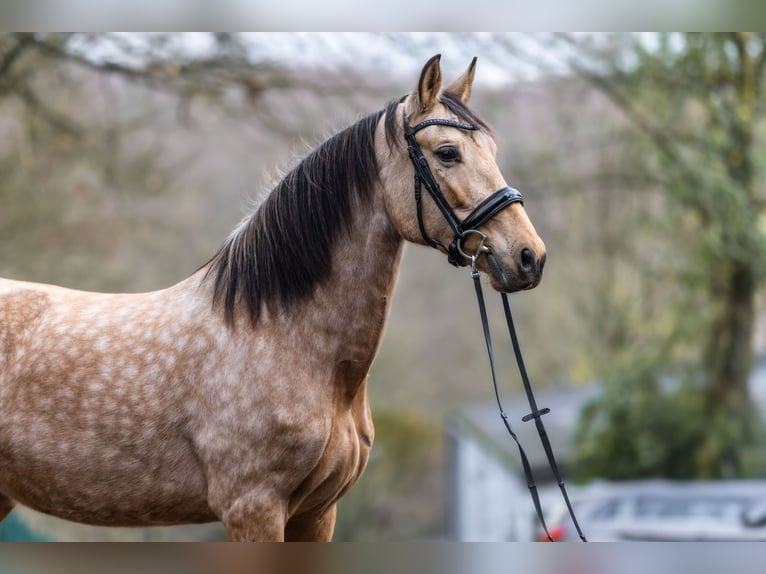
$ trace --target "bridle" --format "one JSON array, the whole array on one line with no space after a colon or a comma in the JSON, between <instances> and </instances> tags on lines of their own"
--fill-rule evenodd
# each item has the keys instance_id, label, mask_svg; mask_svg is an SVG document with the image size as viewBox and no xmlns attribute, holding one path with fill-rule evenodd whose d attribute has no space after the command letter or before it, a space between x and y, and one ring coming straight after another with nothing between
<instances>
[{"instance_id":1,"label":"bridle","mask_svg":"<svg viewBox=\"0 0 766 574\"><path fill-rule=\"evenodd\" d=\"M414 167L414 188L417 216L421 235L427 244L444 252L452 265L459 266L471 265L471 274L476 292L495 396L503 423L518 448L529 491L540 523L548 539L553 541L546 524L532 470L526 454L516 434L513 430L501 403L488 318L476 260L483 254L491 253L491 248L485 245L486 236L478 229L504 209L517 202L523 204L523 196L518 190L508 187L501 188L483 201L462 221L456 215L443 194L415 137L416 132L436 124L474 132L480 128L470 124L447 119L432 118L411 127L403 111L403 127L409 155ZM558 484L570 516L581 540L586 541L576 518L541 417L551 411L547 408L538 408L524 364L511 313L510 304L506 293L501 293L503 307L515 356L526 395L532 412L522 418L523 422L534 421L550 467ZM422 185L426 189L452 230L454 235L450 244L446 247L438 240L430 237L425 228L422 213ZM463 243L469 235L478 235L480 244L472 254L465 253Z\"/></svg>"},{"instance_id":2,"label":"bridle","mask_svg":"<svg viewBox=\"0 0 766 574\"><path fill-rule=\"evenodd\" d=\"M503 209L517 202L524 204L522 194L517 190L507 186L495 192L483 201L462 222L456 215L443 194L431 171L427 161L415 137L416 133L425 128L436 125L448 126L467 131L477 131L479 128L470 124L444 119L435 118L426 120L411 127L403 111L404 136L407 143L409 156L415 168L414 179L415 198L418 223L422 237L427 244L446 253L450 264L457 266L465 266L470 258L462 249L462 243L470 234L479 234L482 247L485 236L478 229ZM454 233L453 241L446 247L439 241L430 237L425 228L422 213L422 185L425 187Z\"/></svg>"}]
</instances>

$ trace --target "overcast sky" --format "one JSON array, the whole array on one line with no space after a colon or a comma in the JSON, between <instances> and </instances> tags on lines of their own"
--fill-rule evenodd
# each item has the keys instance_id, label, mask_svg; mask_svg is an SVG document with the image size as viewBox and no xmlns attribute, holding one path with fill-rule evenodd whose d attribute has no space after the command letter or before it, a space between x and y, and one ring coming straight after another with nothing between
<instances>
[{"instance_id":1,"label":"overcast sky","mask_svg":"<svg viewBox=\"0 0 766 574\"><path fill-rule=\"evenodd\" d=\"M350 66L364 69L375 68L388 73L410 77L419 73L427 59L437 53L442 54L442 66L447 77L462 73L474 56L478 56L480 73L476 76L478 84L497 84L534 78L539 72L537 60L555 63L557 55L543 48L544 35L523 33L509 33L496 36L486 33L451 33L431 32L409 33L372 33L368 32L340 33L327 32L309 33L255 33L247 35L256 57L276 61L287 65L336 66ZM509 54L508 44L520 53L514 56Z\"/></svg>"},{"instance_id":2,"label":"overcast sky","mask_svg":"<svg viewBox=\"0 0 766 574\"><path fill-rule=\"evenodd\" d=\"M476 82L480 85L499 85L520 80L530 80L539 75L540 61L555 65L562 55L545 42L545 34L513 33L494 34L486 33L452 33L430 32L408 33L340 32L258 32L242 34L250 48L250 55L254 61L274 63L292 68L303 67L339 69L349 67L361 70L370 70L396 77L411 78L419 73L426 61L436 53L442 54L442 68L447 79L463 72L475 55L479 58ZM203 33L178 33L176 49L188 54L204 55L212 46L212 35ZM125 59L125 52L106 45L102 50L88 43L87 54L88 58ZM139 43L147 37L143 34L125 33L119 35L122 39Z\"/></svg>"}]
</instances>

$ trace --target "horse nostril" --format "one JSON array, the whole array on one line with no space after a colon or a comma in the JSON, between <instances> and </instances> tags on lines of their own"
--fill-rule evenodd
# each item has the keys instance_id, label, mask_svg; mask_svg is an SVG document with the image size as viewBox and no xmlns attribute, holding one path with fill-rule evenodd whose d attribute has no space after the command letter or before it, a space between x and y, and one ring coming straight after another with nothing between
<instances>
[{"instance_id":1,"label":"horse nostril","mask_svg":"<svg viewBox=\"0 0 766 574\"><path fill-rule=\"evenodd\" d=\"M536 258L534 252L530 249L525 247L521 251L519 259L519 264L522 271L526 273L530 273L536 270Z\"/></svg>"}]
</instances>

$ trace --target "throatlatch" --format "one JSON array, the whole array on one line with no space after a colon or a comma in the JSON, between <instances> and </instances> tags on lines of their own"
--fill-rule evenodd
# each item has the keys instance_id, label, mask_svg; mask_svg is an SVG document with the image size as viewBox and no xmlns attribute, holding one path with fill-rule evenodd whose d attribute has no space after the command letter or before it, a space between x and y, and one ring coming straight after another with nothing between
<instances>
[{"instance_id":1,"label":"throatlatch","mask_svg":"<svg viewBox=\"0 0 766 574\"><path fill-rule=\"evenodd\" d=\"M516 202L523 203L523 195L516 189L505 187L495 192L477 206L464 220L460 221L447 201L434 177L418 143L414 137L417 132L429 126L442 125L464 130L477 130L477 126L446 119L428 119L411 128L403 112L403 127L409 155L415 169L414 178L415 199L419 226L422 237L427 244L446 253L450 264L457 266L464 266L470 263L489 360L494 391L502 422L518 448L529 491L540 523L548 539L553 541L546 524L532 470L526 454L516 434L513 430L501 402L495 366L494 354L484 298L476 263L477 258L488 249L484 245L485 235L478 229L505 208ZM502 298L506 320L515 356L531 412L522 418L523 422L534 421L550 467L558 484L570 516L581 540L587 542L578 523L541 417L551 411L547 408L538 408L524 364L512 317L507 294L503 293ZM425 228L422 216L422 185L427 190L454 233L453 241L446 247L438 240L430 237ZM480 236L479 245L473 254L464 253L462 242L470 233Z\"/></svg>"}]
</instances>

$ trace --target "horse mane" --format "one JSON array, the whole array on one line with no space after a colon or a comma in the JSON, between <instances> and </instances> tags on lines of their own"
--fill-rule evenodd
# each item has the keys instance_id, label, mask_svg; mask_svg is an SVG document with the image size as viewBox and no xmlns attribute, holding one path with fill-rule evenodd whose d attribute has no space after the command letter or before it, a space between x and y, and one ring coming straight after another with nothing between
<instances>
[{"instance_id":1,"label":"horse mane","mask_svg":"<svg viewBox=\"0 0 766 574\"><path fill-rule=\"evenodd\" d=\"M369 204L375 184L379 181L379 169L374 146L375 132L380 118L387 110L395 108L396 102L392 102L387 107L363 118L327 139L313 150L282 178L256 210L236 228L209 262L206 277L214 276L213 302L214 308L222 308L228 324L233 325L237 306L243 304L252 322L256 323L265 305L273 311L290 309L313 294L316 286L330 277L332 269L332 249L341 232L350 230L355 203Z\"/></svg>"},{"instance_id":2,"label":"horse mane","mask_svg":"<svg viewBox=\"0 0 766 574\"><path fill-rule=\"evenodd\" d=\"M385 114L385 138L390 149L395 147L398 119L394 111L402 99L391 100L383 110L372 113L327 139L307 155L283 177L257 209L236 228L209 262L205 277L214 276L213 308L222 308L227 324L234 325L237 306L243 303L254 325L266 305L271 311L288 310L312 295L316 287L332 275L332 249L341 232L350 230L354 205L369 203L375 184L379 182L379 169L374 146L375 132L381 117ZM487 129L486 124L451 94L443 93L441 102L462 120Z\"/></svg>"}]
</instances>

